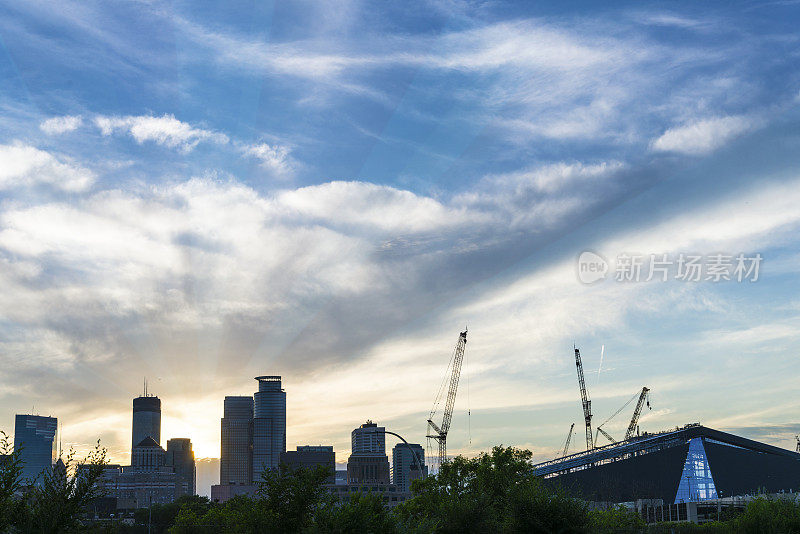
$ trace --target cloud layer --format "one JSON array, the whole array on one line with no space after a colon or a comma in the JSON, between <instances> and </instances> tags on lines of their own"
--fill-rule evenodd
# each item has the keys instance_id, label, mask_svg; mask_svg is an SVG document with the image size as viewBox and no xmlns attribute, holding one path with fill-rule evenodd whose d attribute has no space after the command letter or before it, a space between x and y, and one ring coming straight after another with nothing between
<instances>
[{"instance_id":1,"label":"cloud layer","mask_svg":"<svg viewBox=\"0 0 800 534\"><path fill-rule=\"evenodd\" d=\"M612 412L645 384L653 389L654 411L643 421L654 430L698 420L728 428L745 427L778 443L787 438L795 407L789 399L799 377L792 360L800 308L796 300L798 204L797 131L797 24L782 5L756 6L744 16L713 6L675 5L669 10L595 5L583 16L527 4L437 2L410 13L404 4L312 3L206 11L141 2L108 6L68 2L55 6L31 1L6 8L0 22L8 59L0 91L0 351L5 374L0 381L0 428L31 407L56 414L64 424L65 442L88 446L101 436L118 462L127 457L131 401L145 375L164 402L164 436L191 436L199 456L217 455L223 396L252 393L255 374L283 374L289 400L289 444L333 443L341 460L347 455L349 430L368 417L423 443L425 418L459 330L469 325L470 341L450 444L453 451L474 452L500 442L531 447L539 460L554 452L571 422L581 417L570 353L573 342L582 346L598 417ZM764 269L757 284L579 283L574 260L586 249L612 259L621 253L763 253ZM598 370L600 346L606 347L602 373Z\"/></svg>"}]
</instances>

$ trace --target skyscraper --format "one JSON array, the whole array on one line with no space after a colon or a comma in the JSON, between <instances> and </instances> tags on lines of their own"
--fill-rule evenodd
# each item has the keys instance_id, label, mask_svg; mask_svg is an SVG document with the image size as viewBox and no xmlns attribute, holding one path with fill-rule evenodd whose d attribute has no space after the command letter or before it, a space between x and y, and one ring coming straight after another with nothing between
<instances>
[{"instance_id":1,"label":"skyscraper","mask_svg":"<svg viewBox=\"0 0 800 534\"><path fill-rule=\"evenodd\" d=\"M385 452L385 429L369 420L352 431L351 437L352 451L347 463L348 484L390 484L390 478L388 457Z\"/></svg>"},{"instance_id":2,"label":"skyscraper","mask_svg":"<svg viewBox=\"0 0 800 534\"><path fill-rule=\"evenodd\" d=\"M281 376L260 376L255 378L259 384L259 389L254 396L253 445L253 481L260 481L263 469L273 469L278 467L280 462L280 454L286 451L286 393L281 387Z\"/></svg>"},{"instance_id":3,"label":"skyscraper","mask_svg":"<svg viewBox=\"0 0 800 534\"><path fill-rule=\"evenodd\" d=\"M165 464L172 468L177 478L176 488L182 490L184 483L186 488L186 494L191 495L196 495L196 477L195 458L190 438L174 438L167 441L166 458Z\"/></svg>"},{"instance_id":4,"label":"skyscraper","mask_svg":"<svg viewBox=\"0 0 800 534\"><path fill-rule=\"evenodd\" d=\"M161 402L158 397L145 395L133 399L132 441L132 448L140 444L145 438L150 437L160 446L161 414Z\"/></svg>"},{"instance_id":5,"label":"skyscraper","mask_svg":"<svg viewBox=\"0 0 800 534\"><path fill-rule=\"evenodd\" d=\"M351 432L351 453L374 453L385 454L385 427L379 427L369 419L363 424Z\"/></svg>"},{"instance_id":6,"label":"skyscraper","mask_svg":"<svg viewBox=\"0 0 800 534\"><path fill-rule=\"evenodd\" d=\"M427 476L427 468L425 465L425 459L424 450L421 445L413 443L409 444L403 443L399 443L393 448L392 461L392 483L402 492L406 492L410 491L411 481Z\"/></svg>"},{"instance_id":7,"label":"skyscraper","mask_svg":"<svg viewBox=\"0 0 800 534\"><path fill-rule=\"evenodd\" d=\"M224 400L224 413L221 422L220 484L248 485L252 483L253 477L252 450L253 428L253 414L254 404L253 397L245 396L226 396Z\"/></svg>"},{"instance_id":8,"label":"skyscraper","mask_svg":"<svg viewBox=\"0 0 800 534\"><path fill-rule=\"evenodd\" d=\"M15 418L14 450L21 450L20 457L23 463L22 478L25 483L33 482L38 477L37 484L41 482L40 476L43 472L51 470L56 460L57 455L56 444L57 418L32 415L17 415Z\"/></svg>"}]
</instances>

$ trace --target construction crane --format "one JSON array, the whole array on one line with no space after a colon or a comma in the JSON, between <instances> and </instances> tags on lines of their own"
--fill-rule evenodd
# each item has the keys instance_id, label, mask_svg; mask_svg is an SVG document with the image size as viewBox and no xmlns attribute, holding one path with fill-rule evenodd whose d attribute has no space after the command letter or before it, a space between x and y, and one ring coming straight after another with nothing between
<instances>
[{"instance_id":1,"label":"construction crane","mask_svg":"<svg viewBox=\"0 0 800 534\"><path fill-rule=\"evenodd\" d=\"M447 370L452 369L450 377L449 386L446 403L442 418L442 422L438 425L432 420L435 416L444 391L447 375L441 386L427 421L429 430L427 438L436 440L438 444L439 467L446 461L446 441L452 418L453 410L457 391L467 338L466 328L459 336L454 352Z\"/></svg>"},{"instance_id":2,"label":"construction crane","mask_svg":"<svg viewBox=\"0 0 800 534\"><path fill-rule=\"evenodd\" d=\"M570 429L563 448L562 457L566 456L568 452L571 439L575 424L574 421L571 425Z\"/></svg>"},{"instance_id":3,"label":"construction crane","mask_svg":"<svg viewBox=\"0 0 800 534\"><path fill-rule=\"evenodd\" d=\"M583 369L579 349L574 347L575 358L578 378L581 396L583 411L585 420L586 440L587 450L590 450L594 448L592 431L591 426L591 420L592 416L591 411L591 402L589 399L585 384Z\"/></svg>"},{"instance_id":4,"label":"construction crane","mask_svg":"<svg viewBox=\"0 0 800 534\"><path fill-rule=\"evenodd\" d=\"M637 427L643 406L646 400L649 409L650 405L648 396L650 391L648 387L643 387L641 392L630 423L625 434L625 440L630 439Z\"/></svg>"},{"instance_id":5,"label":"construction crane","mask_svg":"<svg viewBox=\"0 0 800 534\"><path fill-rule=\"evenodd\" d=\"M605 437L612 443L616 443L616 440L606 432L600 427L597 428L598 433L602 434ZM594 440L597 441L597 439Z\"/></svg>"}]
</instances>

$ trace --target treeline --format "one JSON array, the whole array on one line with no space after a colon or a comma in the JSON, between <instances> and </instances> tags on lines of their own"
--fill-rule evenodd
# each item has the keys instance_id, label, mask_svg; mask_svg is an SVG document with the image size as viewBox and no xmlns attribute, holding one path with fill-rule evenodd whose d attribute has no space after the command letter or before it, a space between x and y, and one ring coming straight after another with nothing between
<instances>
[{"instance_id":1,"label":"treeline","mask_svg":"<svg viewBox=\"0 0 800 534\"><path fill-rule=\"evenodd\" d=\"M173 503L136 511L134 525L117 522L92 522L86 513L92 500L99 496L93 488L105 462L105 452L98 447L74 476L68 476L75 464L71 454L64 462L65 469L59 468L47 475L42 486L17 499L13 495L20 487L18 458L13 455L0 468L0 533L36 532L179 533L203 534L246 533L555 533L645 533L652 534L710 532L717 533L800 533L800 506L793 501L758 499L750 503L743 513L724 521L699 525L684 523L646 525L637 514L624 508L603 511L591 510L587 504L533 476L530 451L500 447L471 459L459 457L444 465L437 475L413 482L411 499L393 508L386 507L381 494L358 493L340 501L325 489L324 482L329 473L323 470L266 471L256 496L234 498L223 504L213 503L204 497L184 497Z\"/></svg>"}]
</instances>

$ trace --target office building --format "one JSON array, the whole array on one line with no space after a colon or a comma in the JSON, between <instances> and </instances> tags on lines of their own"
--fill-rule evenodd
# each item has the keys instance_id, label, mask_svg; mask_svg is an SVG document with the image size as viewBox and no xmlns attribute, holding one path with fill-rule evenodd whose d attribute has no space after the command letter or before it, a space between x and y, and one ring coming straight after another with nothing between
<instances>
[{"instance_id":1,"label":"office building","mask_svg":"<svg viewBox=\"0 0 800 534\"><path fill-rule=\"evenodd\" d=\"M424 449L421 445L412 443L413 444L399 443L392 449L392 484L395 485L400 492L409 492L410 490L412 481L427 476L427 467L425 463Z\"/></svg>"},{"instance_id":2,"label":"office building","mask_svg":"<svg viewBox=\"0 0 800 534\"><path fill-rule=\"evenodd\" d=\"M253 397L245 396L226 396L224 400L224 411L221 423L220 484L250 485L253 481L252 458L253 423L253 412L254 406Z\"/></svg>"},{"instance_id":3,"label":"office building","mask_svg":"<svg viewBox=\"0 0 800 534\"><path fill-rule=\"evenodd\" d=\"M186 438L169 439L166 452L160 445L161 425L161 403L157 396L145 396L134 398L132 420L132 436L134 440L131 451L131 466L107 465L98 484L107 497L116 499L116 508L128 510L147 507L153 504L164 504L172 502L179 496L195 494L195 479L194 458L190 440Z\"/></svg>"},{"instance_id":4,"label":"office building","mask_svg":"<svg viewBox=\"0 0 800 534\"><path fill-rule=\"evenodd\" d=\"M161 402L158 397L145 395L133 399L132 440L132 449L142 442L145 438L150 437L160 446L161 414Z\"/></svg>"},{"instance_id":5,"label":"office building","mask_svg":"<svg viewBox=\"0 0 800 534\"><path fill-rule=\"evenodd\" d=\"M351 453L372 453L385 454L385 427L379 427L369 419L368 421L352 431L351 436Z\"/></svg>"},{"instance_id":6,"label":"office building","mask_svg":"<svg viewBox=\"0 0 800 534\"><path fill-rule=\"evenodd\" d=\"M335 454L332 446L298 446L295 451L287 451L281 454L280 464L291 470L303 468L306 469L314 469L321 465L329 471L329 475L325 482L326 484L335 484Z\"/></svg>"},{"instance_id":7,"label":"office building","mask_svg":"<svg viewBox=\"0 0 800 534\"><path fill-rule=\"evenodd\" d=\"M185 481L179 479L169 466L163 466L154 471L141 470L133 466L107 465L97 485L105 496L116 499L116 509L129 510L139 508L146 508L153 504L165 504L173 502L179 496L188 494L189 488Z\"/></svg>"},{"instance_id":8,"label":"office building","mask_svg":"<svg viewBox=\"0 0 800 534\"><path fill-rule=\"evenodd\" d=\"M254 483L260 481L263 470L278 468L280 461L280 454L286 451L286 393L281 387L281 376L260 376L255 378L260 386L254 396L253 443L252 453L253 479Z\"/></svg>"},{"instance_id":9,"label":"office building","mask_svg":"<svg viewBox=\"0 0 800 534\"><path fill-rule=\"evenodd\" d=\"M186 486L187 495L196 495L196 474L195 457L192 448L191 440L187 438L174 438L167 441L167 446L165 458L165 465L171 468L179 482L178 487Z\"/></svg>"},{"instance_id":10,"label":"office building","mask_svg":"<svg viewBox=\"0 0 800 534\"><path fill-rule=\"evenodd\" d=\"M57 428L57 419L53 417L47 417L35 415L18 415L15 418L14 450L21 450L20 456L23 466L21 474L24 483L41 483L41 476L43 472L50 472L57 458L56 440Z\"/></svg>"},{"instance_id":11,"label":"office building","mask_svg":"<svg viewBox=\"0 0 800 534\"><path fill-rule=\"evenodd\" d=\"M151 436L147 436L132 449L131 464L130 468L138 472L153 472L160 471L165 465L165 451Z\"/></svg>"},{"instance_id":12,"label":"office building","mask_svg":"<svg viewBox=\"0 0 800 534\"><path fill-rule=\"evenodd\" d=\"M390 484L390 472L388 458L385 452L385 429L369 420L352 431L351 436L352 451L347 464L348 485L364 484Z\"/></svg>"}]
</instances>

